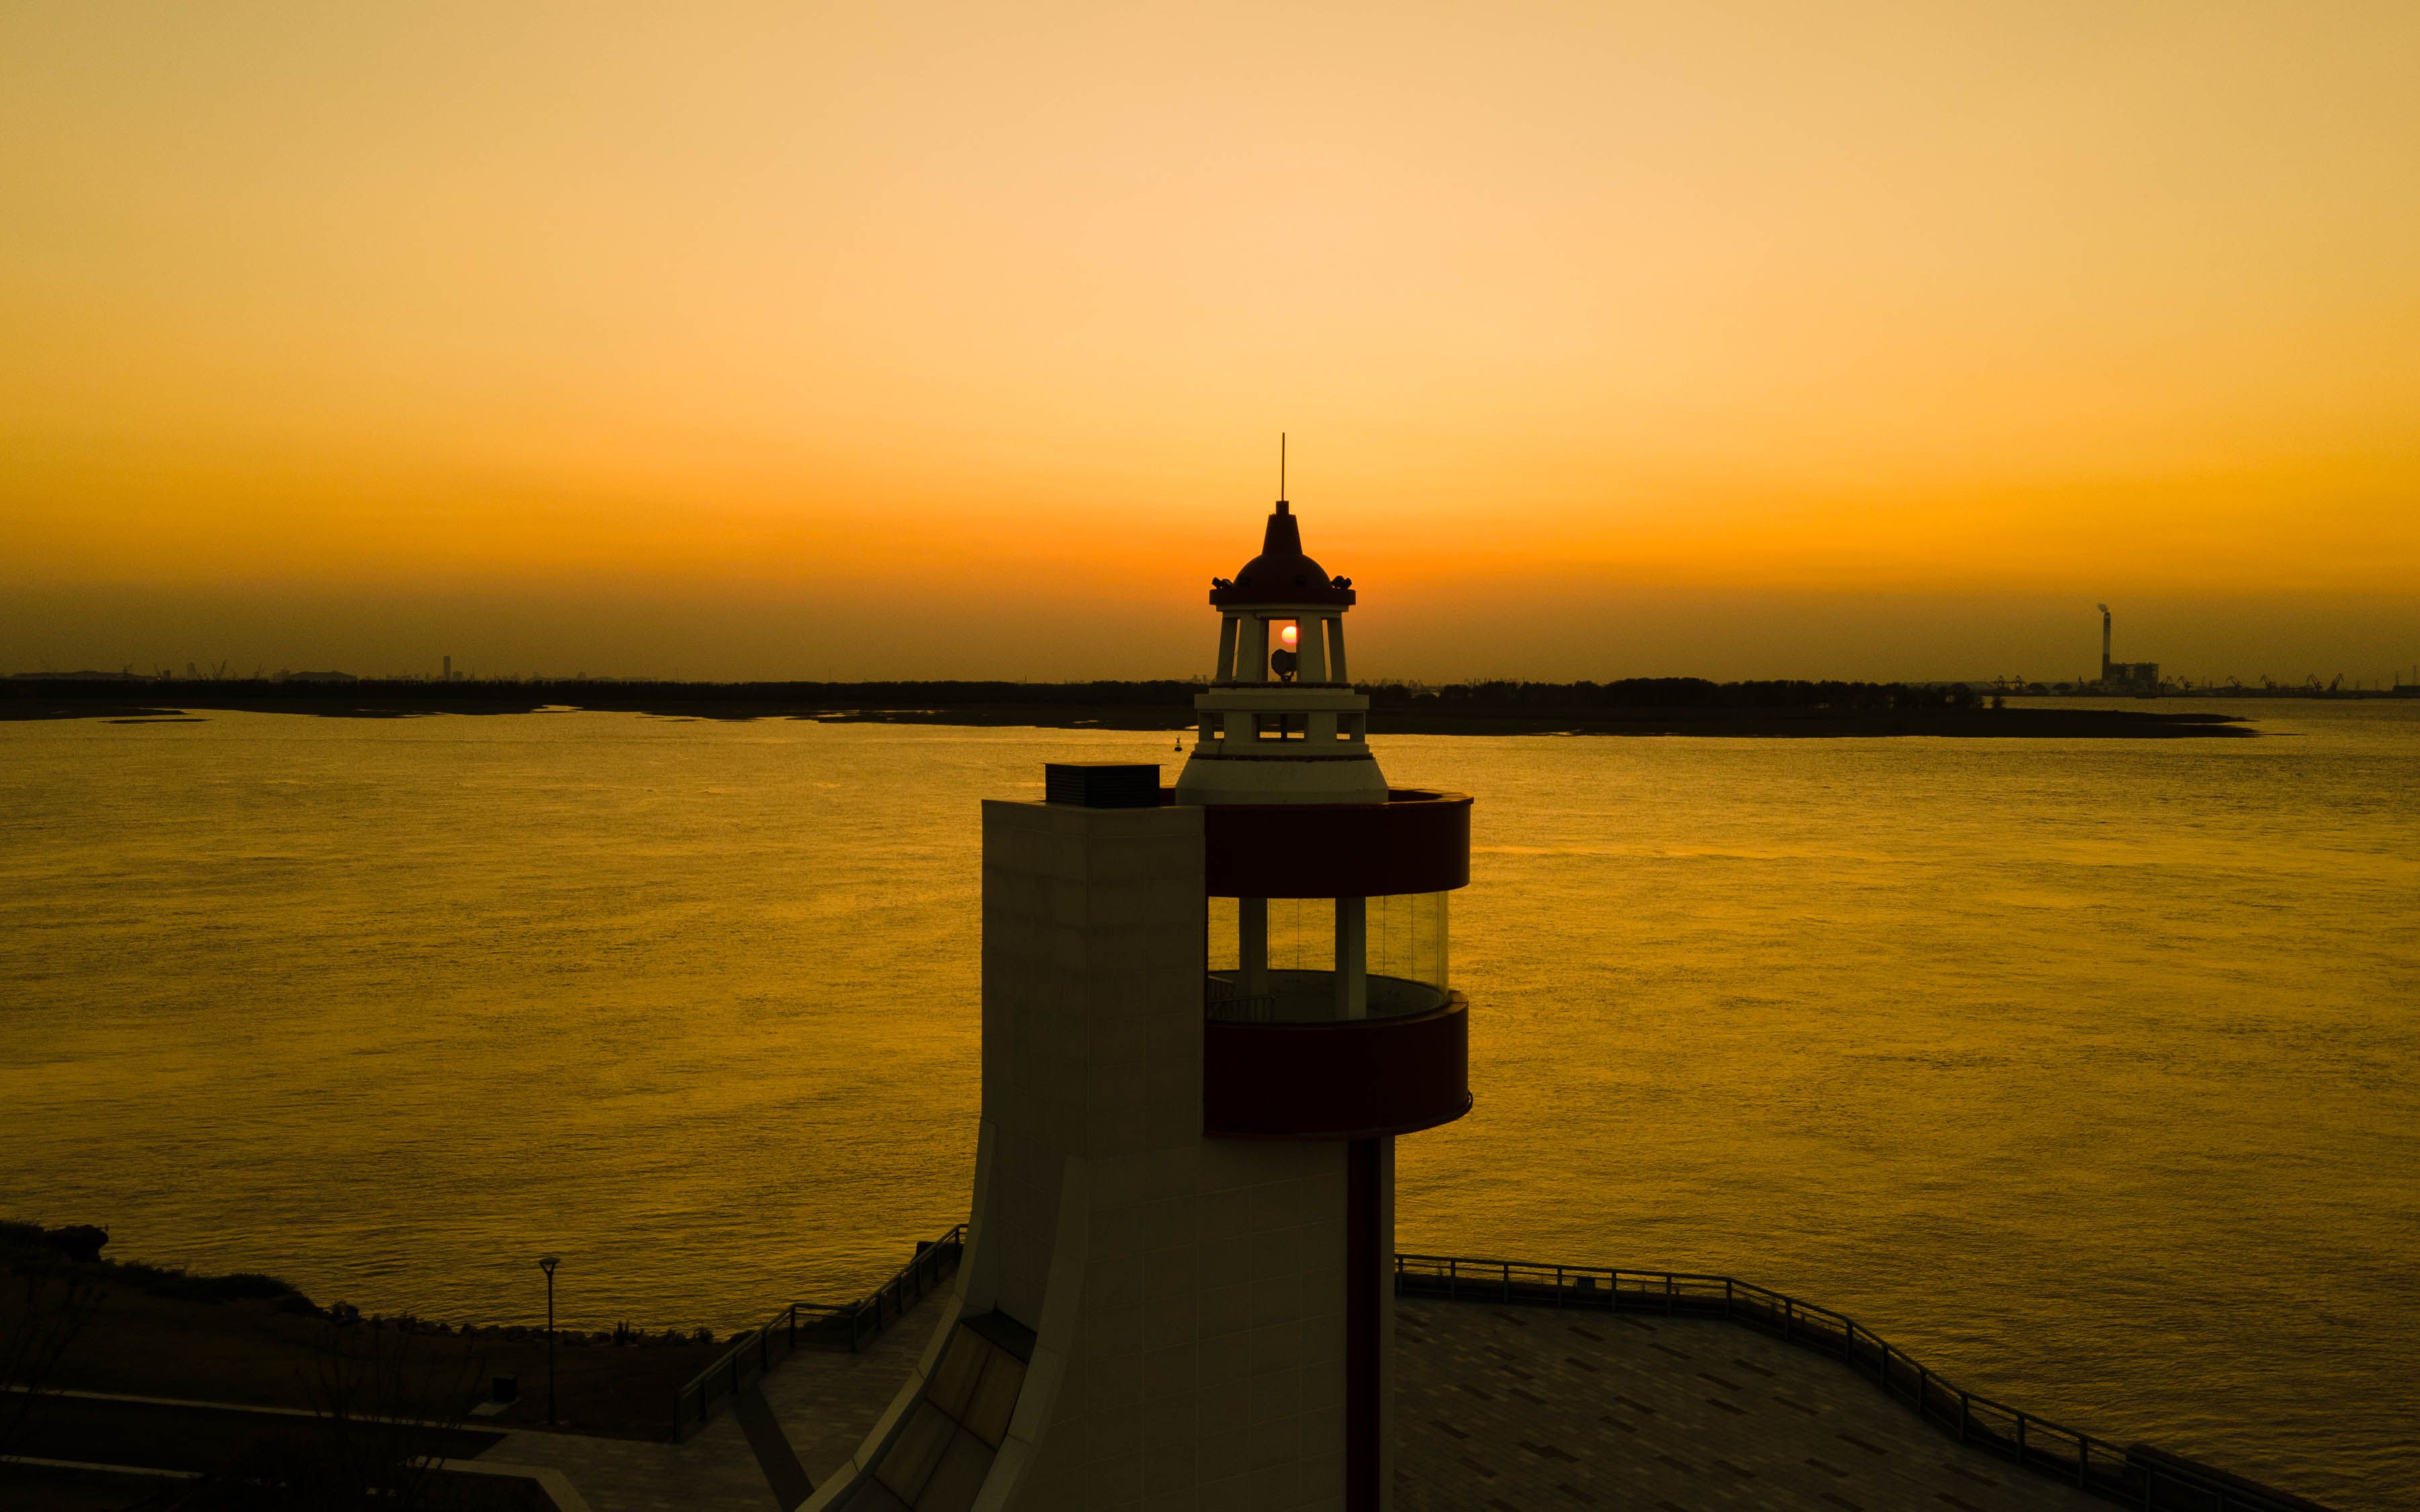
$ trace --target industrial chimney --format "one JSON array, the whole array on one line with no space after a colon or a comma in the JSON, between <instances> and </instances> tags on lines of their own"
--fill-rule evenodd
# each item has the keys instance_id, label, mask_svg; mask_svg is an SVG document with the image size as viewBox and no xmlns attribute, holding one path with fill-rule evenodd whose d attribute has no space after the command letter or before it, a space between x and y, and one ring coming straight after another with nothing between
<instances>
[{"instance_id":1,"label":"industrial chimney","mask_svg":"<svg viewBox=\"0 0 2420 1512\"><path fill-rule=\"evenodd\" d=\"M2108 606L2104 603L2098 605L2102 618L2103 642L2101 668L2101 682L2105 685L2110 680L2111 667L2111 613Z\"/></svg>"}]
</instances>

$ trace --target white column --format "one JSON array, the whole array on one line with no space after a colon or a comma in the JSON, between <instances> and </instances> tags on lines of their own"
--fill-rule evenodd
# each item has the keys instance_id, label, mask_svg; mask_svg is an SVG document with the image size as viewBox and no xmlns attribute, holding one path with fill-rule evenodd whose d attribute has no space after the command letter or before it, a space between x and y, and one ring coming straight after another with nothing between
<instances>
[{"instance_id":1,"label":"white column","mask_svg":"<svg viewBox=\"0 0 2420 1512\"><path fill-rule=\"evenodd\" d=\"M1264 898L1238 899L1238 931L1240 994L1248 997L1264 996L1270 992L1268 966L1268 901Z\"/></svg>"},{"instance_id":2,"label":"white column","mask_svg":"<svg viewBox=\"0 0 2420 1512\"><path fill-rule=\"evenodd\" d=\"M1297 620L1298 680L1305 683L1325 682L1327 678L1323 633L1323 616Z\"/></svg>"},{"instance_id":3,"label":"white column","mask_svg":"<svg viewBox=\"0 0 2420 1512\"><path fill-rule=\"evenodd\" d=\"M1323 616L1328 641L1329 677L1336 682L1346 683L1350 681L1347 671L1342 610L1332 616Z\"/></svg>"},{"instance_id":4,"label":"white column","mask_svg":"<svg viewBox=\"0 0 2420 1512\"><path fill-rule=\"evenodd\" d=\"M1249 610L1242 620L1234 680L1241 682L1265 682L1268 678L1268 621Z\"/></svg>"},{"instance_id":5,"label":"white column","mask_svg":"<svg viewBox=\"0 0 2420 1512\"><path fill-rule=\"evenodd\" d=\"M1220 640L1216 669L1214 672L1214 682L1225 682L1233 680L1237 630L1237 615L1224 614L1221 621Z\"/></svg>"},{"instance_id":6,"label":"white column","mask_svg":"<svg viewBox=\"0 0 2420 1512\"><path fill-rule=\"evenodd\" d=\"M1359 897L1336 899L1335 903L1335 974L1338 1018L1359 1019L1367 1017L1367 977L1366 968L1367 899Z\"/></svg>"}]
</instances>

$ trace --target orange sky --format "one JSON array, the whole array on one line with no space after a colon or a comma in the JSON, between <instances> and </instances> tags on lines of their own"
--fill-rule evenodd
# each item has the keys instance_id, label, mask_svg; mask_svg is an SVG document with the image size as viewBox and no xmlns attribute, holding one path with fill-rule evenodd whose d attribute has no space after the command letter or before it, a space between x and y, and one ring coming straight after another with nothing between
<instances>
[{"instance_id":1,"label":"orange sky","mask_svg":"<svg viewBox=\"0 0 2420 1512\"><path fill-rule=\"evenodd\" d=\"M2118 604L2121 651L2198 674L2380 676L2420 652L2420 7L2280 5L1202 7L147 7L20 3L0 15L0 667L253 663L691 675L1191 675L1214 641L1201 590L1253 549L1284 428L1310 550L1359 586L1362 675L2074 675L2098 656L2096 599Z\"/></svg>"}]
</instances>

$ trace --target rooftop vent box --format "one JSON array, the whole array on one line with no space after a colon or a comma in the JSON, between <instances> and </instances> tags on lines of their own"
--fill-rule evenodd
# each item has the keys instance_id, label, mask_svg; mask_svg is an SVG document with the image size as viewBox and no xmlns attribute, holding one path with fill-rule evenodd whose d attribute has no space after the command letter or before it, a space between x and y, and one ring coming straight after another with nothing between
<instances>
[{"instance_id":1,"label":"rooftop vent box","mask_svg":"<svg viewBox=\"0 0 2420 1512\"><path fill-rule=\"evenodd\" d=\"M1046 763L1046 802L1052 804L1101 809L1155 808L1160 804L1160 771L1156 764L1110 763Z\"/></svg>"}]
</instances>

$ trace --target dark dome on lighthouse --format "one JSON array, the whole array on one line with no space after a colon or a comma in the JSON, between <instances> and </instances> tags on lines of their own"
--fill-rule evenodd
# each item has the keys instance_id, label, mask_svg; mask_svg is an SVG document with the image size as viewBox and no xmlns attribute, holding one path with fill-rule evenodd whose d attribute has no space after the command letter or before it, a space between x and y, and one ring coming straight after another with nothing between
<instances>
[{"instance_id":1,"label":"dark dome on lighthouse","mask_svg":"<svg viewBox=\"0 0 2420 1512\"><path fill-rule=\"evenodd\" d=\"M1240 570L1233 580L1214 579L1209 601L1215 606L1264 604L1352 605L1357 596L1346 579L1329 577L1320 565L1302 551L1297 517L1291 514L1288 501L1280 499L1267 520L1262 551Z\"/></svg>"}]
</instances>

